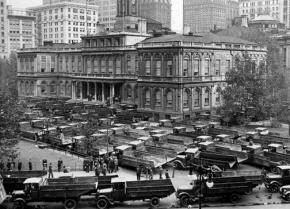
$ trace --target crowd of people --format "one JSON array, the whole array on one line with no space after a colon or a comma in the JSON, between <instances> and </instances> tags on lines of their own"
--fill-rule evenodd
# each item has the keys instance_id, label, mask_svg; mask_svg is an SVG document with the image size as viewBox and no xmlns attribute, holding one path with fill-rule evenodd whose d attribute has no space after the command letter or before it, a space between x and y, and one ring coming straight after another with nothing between
<instances>
[{"instance_id":1,"label":"crowd of people","mask_svg":"<svg viewBox=\"0 0 290 209\"><path fill-rule=\"evenodd\" d=\"M17 163L16 163L14 159L9 159L8 157L6 164L2 159L0 162L0 171L20 171L24 168L23 167L22 161L18 160ZM31 159L29 159L28 163L28 167L29 171L32 171L33 169L33 165ZM16 166L17 164L17 168Z\"/></svg>"},{"instance_id":2,"label":"crowd of people","mask_svg":"<svg viewBox=\"0 0 290 209\"><path fill-rule=\"evenodd\" d=\"M154 173L153 170L154 170L151 166L147 166L143 167L142 165L138 165L136 169L136 173L137 179L139 182L141 179L142 174L145 174L145 178L151 180L153 180ZM162 167L163 166L159 166L157 170L158 170L159 175L159 179L168 179L170 178L168 169L165 170L165 173L164 171ZM163 175L164 172L164 177Z\"/></svg>"}]
</instances>

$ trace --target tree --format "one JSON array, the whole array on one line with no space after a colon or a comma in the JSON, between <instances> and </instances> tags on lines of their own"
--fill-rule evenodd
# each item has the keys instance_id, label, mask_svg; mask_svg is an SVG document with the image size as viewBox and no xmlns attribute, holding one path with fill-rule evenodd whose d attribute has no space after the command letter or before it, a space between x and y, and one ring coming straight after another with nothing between
<instances>
[{"instance_id":1,"label":"tree","mask_svg":"<svg viewBox=\"0 0 290 209\"><path fill-rule=\"evenodd\" d=\"M267 56L265 64L262 66L258 66L259 69L263 69L264 75L256 75L252 78L250 72L253 66L253 61L249 59L249 56L243 57L244 61L240 58L236 60L236 69L228 73L227 78L227 83L238 82L240 77L241 81L246 78L244 87L242 88L232 89L232 94L238 97L229 98L230 89L227 87L223 93L225 103L221 109L224 114L222 116L228 119L235 117L242 123L247 113L252 118L257 120L269 118L271 116L281 120L283 116L282 112L283 108L283 100L287 99L287 90L285 78L287 77L286 72L280 51L279 43L269 34L265 33L254 28L233 27L217 33L220 35L232 36L247 40L267 47ZM246 93L250 94L247 96L255 96L249 101L247 97L243 97L242 110L237 107L237 105L231 106L231 104L241 102L238 96L239 93L244 93L244 89L246 89ZM225 108L226 106L236 113L237 115L230 117L229 112ZM261 80L259 79L254 80L258 77L265 77ZM260 81L266 85L259 86ZM243 89L243 92L238 92L242 90ZM234 99L237 101L232 101Z\"/></svg>"},{"instance_id":2,"label":"tree","mask_svg":"<svg viewBox=\"0 0 290 209\"><path fill-rule=\"evenodd\" d=\"M249 56L250 55L245 54L244 56L235 56L235 67L226 73L226 78L227 86L222 92L224 102L223 106L219 110L226 122L233 122L239 124L241 124L245 122L249 119L261 120L269 116L268 105L270 100L268 99L267 92L267 85L266 85L268 77L266 73L266 65L261 63L258 67L256 64Z\"/></svg>"},{"instance_id":3,"label":"tree","mask_svg":"<svg viewBox=\"0 0 290 209\"><path fill-rule=\"evenodd\" d=\"M16 56L11 56L10 60L4 60L0 59L0 119L0 160L6 157L15 158L17 155L17 149L15 148L18 142L19 127L19 123L22 113L21 108L18 104L18 98L16 84Z\"/></svg>"}]
</instances>

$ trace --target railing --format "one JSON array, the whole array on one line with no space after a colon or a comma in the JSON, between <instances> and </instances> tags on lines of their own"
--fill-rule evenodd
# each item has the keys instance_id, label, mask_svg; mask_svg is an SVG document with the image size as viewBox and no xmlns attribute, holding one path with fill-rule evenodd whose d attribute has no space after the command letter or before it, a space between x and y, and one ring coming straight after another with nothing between
<instances>
[{"instance_id":1,"label":"railing","mask_svg":"<svg viewBox=\"0 0 290 209\"><path fill-rule=\"evenodd\" d=\"M161 82L194 82L211 81L225 81L225 75L215 76L211 75L213 76L206 76L188 77L170 77L152 76L138 76L138 78L140 81L144 81Z\"/></svg>"}]
</instances>

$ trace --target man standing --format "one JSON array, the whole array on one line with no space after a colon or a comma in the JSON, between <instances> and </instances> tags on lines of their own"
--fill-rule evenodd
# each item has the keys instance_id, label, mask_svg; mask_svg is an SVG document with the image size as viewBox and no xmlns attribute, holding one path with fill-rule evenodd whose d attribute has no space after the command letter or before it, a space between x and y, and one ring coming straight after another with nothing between
<instances>
[{"instance_id":1,"label":"man standing","mask_svg":"<svg viewBox=\"0 0 290 209\"><path fill-rule=\"evenodd\" d=\"M170 177L167 169L165 172L165 178L167 179L171 178Z\"/></svg>"},{"instance_id":2,"label":"man standing","mask_svg":"<svg viewBox=\"0 0 290 209\"><path fill-rule=\"evenodd\" d=\"M53 175L52 165L50 162L49 166L49 170L48 168L49 174L48 178L54 178Z\"/></svg>"},{"instance_id":3,"label":"man standing","mask_svg":"<svg viewBox=\"0 0 290 209\"><path fill-rule=\"evenodd\" d=\"M161 165L159 168L159 179L163 179L162 174L163 176L163 170Z\"/></svg>"},{"instance_id":4,"label":"man standing","mask_svg":"<svg viewBox=\"0 0 290 209\"><path fill-rule=\"evenodd\" d=\"M138 182L139 181L141 180L141 168L139 164L136 170L136 174Z\"/></svg>"},{"instance_id":5,"label":"man standing","mask_svg":"<svg viewBox=\"0 0 290 209\"><path fill-rule=\"evenodd\" d=\"M58 160L57 167L58 165L58 172L60 172L63 164L63 162L61 158Z\"/></svg>"},{"instance_id":6,"label":"man standing","mask_svg":"<svg viewBox=\"0 0 290 209\"><path fill-rule=\"evenodd\" d=\"M21 171L22 169L22 162L20 161L18 161L18 171Z\"/></svg>"},{"instance_id":7,"label":"man standing","mask_svg":"<svg viewBox=\"0 0 290 209\"><path fill-rule=\"evenodd\" d=\"M32 163L30 158L28 163L29 169L29 171L32 171Z\"/></svg>"}]
</instances>

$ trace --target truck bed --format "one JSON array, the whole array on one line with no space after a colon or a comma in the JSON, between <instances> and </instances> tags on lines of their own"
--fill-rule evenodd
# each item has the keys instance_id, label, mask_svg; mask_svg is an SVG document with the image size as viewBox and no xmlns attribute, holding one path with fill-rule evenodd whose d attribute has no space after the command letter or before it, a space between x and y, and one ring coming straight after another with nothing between
<instances>
[{"instance_id":1,"label":"truck bed","mask_svg":"<svg viewBox=\"0 0 290 209\"><path fill-rule=\"evenodd\" d=\"M127 182L127 186L126 191L127 197L133 200L134 199L149 199L153 197L163 198L168 196L175 192L174 186L173 185L170 179L162 179L164 180L159 180L139 181L131 181Z\"/></svg>"}]
</instances>

